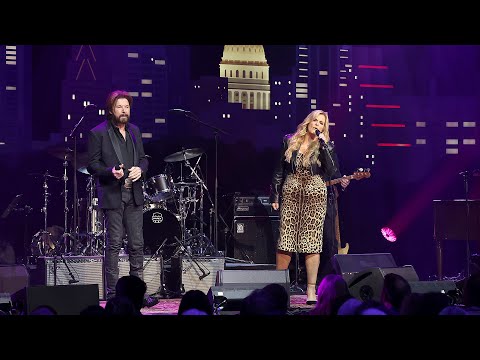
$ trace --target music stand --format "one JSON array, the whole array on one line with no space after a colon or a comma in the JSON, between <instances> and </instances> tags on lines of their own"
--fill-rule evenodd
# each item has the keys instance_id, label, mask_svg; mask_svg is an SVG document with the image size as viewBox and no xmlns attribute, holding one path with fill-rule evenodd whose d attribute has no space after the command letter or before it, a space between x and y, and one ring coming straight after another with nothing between
<instances>
[{"instance_id":1,"label":"music stand","mask_svg":"<svg viewBox=\"0 0 480 360\"><path fill-rule=\"evenodd\" d=\"M442 249L443 241L448 240L466 241L467 257L466 273L468 278L470 261L469 241L480 241L480 200L471 200L459 199L457 200L433 200L434 214L434 239L436 243L437 270L438 280L442 280L443 276L443 266Z\"/></svg>"}]
</instances>

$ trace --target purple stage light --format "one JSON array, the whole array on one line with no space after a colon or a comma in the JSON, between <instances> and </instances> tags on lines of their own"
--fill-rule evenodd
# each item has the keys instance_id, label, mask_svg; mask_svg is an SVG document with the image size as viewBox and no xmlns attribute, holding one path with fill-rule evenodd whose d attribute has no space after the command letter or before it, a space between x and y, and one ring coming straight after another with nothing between
<instances>
[{"instance_id":1,"label":"purple stage light","mask_svg":"<svg viewBox=\"0 0 480 360\"><path fill-rule=\"evenodd\" d=\"M390 228L386 227L381 228L381 232L385 239L390 242L395 242L397 239L395 232Z\"/></svg>"}]
</instances>

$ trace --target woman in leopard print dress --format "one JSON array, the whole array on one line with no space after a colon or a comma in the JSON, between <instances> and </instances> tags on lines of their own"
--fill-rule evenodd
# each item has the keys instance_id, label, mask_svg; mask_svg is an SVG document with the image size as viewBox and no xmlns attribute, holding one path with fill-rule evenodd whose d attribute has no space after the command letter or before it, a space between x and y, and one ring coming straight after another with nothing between
<instances>
[{"instance_id":1,"label":"woman in leopard print dress","mask_svg":"<svg viewBox=\"0 0 480 360\"><path fill-rule=\"evenodd\" d=\"M324 221L326 212L327 190L323 177L327 177L335 172L335 167L329 154L333 146L330 142L328 128L328 114L321 110L314 110L299 124L295 133L287 135L283 138L283 144L279 161L275 169L272 181L271 192L272 207L276 210L280 207L280 198L281 198L280 221L280 237L278 241L276 256L276 269L281 270L288 269L291 258L293 252L304 253L307 276L307 304L316 304L316 298L315 287L320 260L320 254L322 250Z\"/></svg>"}]
</instances>

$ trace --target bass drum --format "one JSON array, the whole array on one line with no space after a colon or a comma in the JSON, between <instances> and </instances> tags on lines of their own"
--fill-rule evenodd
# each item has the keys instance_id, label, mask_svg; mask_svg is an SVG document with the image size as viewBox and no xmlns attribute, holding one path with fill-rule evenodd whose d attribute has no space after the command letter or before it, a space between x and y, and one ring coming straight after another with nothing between
<instances>
[{"instance_id":1,"label":"bass drum","mask_svg":"<svg viewBox=\"0 0 480 360\"><path fill-rule=\"evenodd\" d=\"M152 255L159 251L165 261L170 259L175 253L179 244L175 239L175 235L180 241L181 237L181 227L180 222L176 215L156 204L149 204L148 206L144 206L143 213L143 225L144 247L144 255Z\"/></svg>"}]
</instances>

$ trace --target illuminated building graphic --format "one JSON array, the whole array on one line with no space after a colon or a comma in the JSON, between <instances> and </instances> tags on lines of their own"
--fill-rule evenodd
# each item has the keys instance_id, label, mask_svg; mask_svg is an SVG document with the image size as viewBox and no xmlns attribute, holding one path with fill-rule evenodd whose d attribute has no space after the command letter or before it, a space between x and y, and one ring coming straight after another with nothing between
<instances>
[{"instance_id":1,"label":"illuminated building graphic","mask_svg":"<svg viewBox=\"0 0 480 360\"><path fill-rule=\"evenodd\" d=\"M264 49L262 45L225 45L222 58L220 65L220 77L228 78L228 103L242 103L242 109L270 110L270 95L269 72L269 66L266 59Z\"/></svg>"},{"instance_id":2,"label":"illuminated building graphic","mask_svg":"<svg viewBox=\"0 0 480 360\"><path fill-rule=\"evenodd\" d=\"M27 77L31 72L31 46L2 45L0 55L0 105L2 109L0 117L0 124L2 129L0 133L0 152L10 153L18 151L26 151L30 150L31 135L31 81Z\"/></svg>"}]
</instances>

